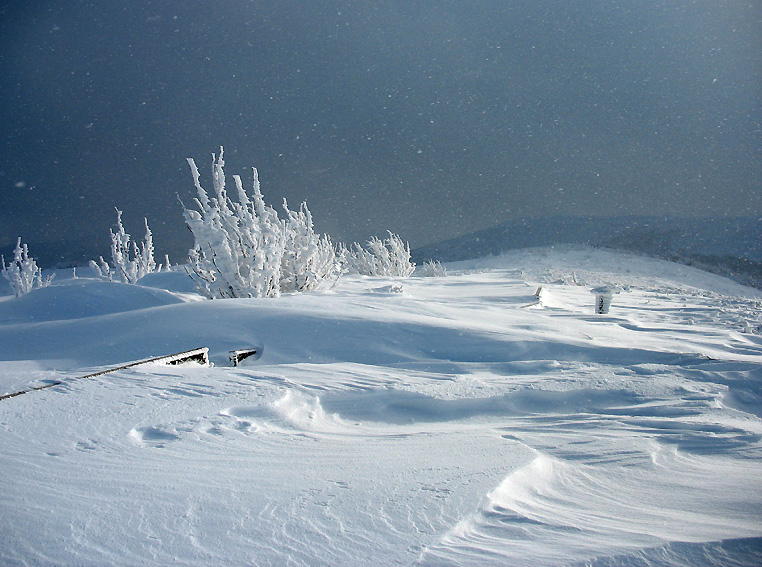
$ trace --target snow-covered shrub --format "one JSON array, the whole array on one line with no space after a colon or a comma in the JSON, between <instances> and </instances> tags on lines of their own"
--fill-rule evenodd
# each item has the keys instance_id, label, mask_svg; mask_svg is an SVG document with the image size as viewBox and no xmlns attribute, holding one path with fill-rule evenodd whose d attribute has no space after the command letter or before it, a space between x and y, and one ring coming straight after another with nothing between
<instances>
[{"instance_id":1,"label":"snow-covered shrub","mask_svg":"<svg viewBox=\"0 0 762 567\"><path fill-rule=\"evenodd\" d=\"M340 261L343 269L350 273L358 273L362 275L377 276L408 277L415 271L415 265L410 259L410 247L397 235L389 232L389 237L383 240L373 236L366 244L366 249L356 242L349 248L342 246L339 253Z\"/></svg>"},{"instance_id":2,"label":"snow-covered shrub","mask_svg":"<svg viewBox=\"0 0 762 567\"><path fill-rule=\"evenodd\" d=\"M213 195L209 195L200 184L200 174L193 159L188 158L198 196L195 200L198 210L185 208L184 214L186 222L194 236L195 244L189 255L189 273L196 283L199 292L209 298L262 297L277 297L281 292L302 291L313 289L336 271L335 251L329 237L314 232L311 214L304 202L298 211L291 211L284 201L285 219L281 219L273 208L265 204L256 169L253 169L253 185L251 198L244 190L239 176L233 176L237 191L237 202L230 198L225 188L223 148L218 157L213 155L212 173Z\"/></svg>"},{"instance_id":3,"label":"snow-covered shrub","mask_svg":"<svg viewBox=\"0 0 762 567\"><path fill-rule=\"evenodd\" d=\"M99 264L91 260L89 264L99 277L112 282L116 278L124 283L134 283L147 274L162 270L161 266L157 266L154 257L154 250L151 231L148 226L147 219L144 219L146 231L143 243L139 246L133 241L122 225L122 211L116 209L117 215L117 233L110 230L112 260L111 265L99 256Z\"/></svg>"},{"instance_id":4,"label":"snow-covered shrub","mask_svg":"<svg viewBox=\"0 0 762 567\"><path fill-rule=\"evenodd\" d=\"M365 250L359 243L355 242L349 247L340 242L337 255L342 272L353 274L372 275L375 268L375 261L371 252Z\"/></svg>"},{"instance_id":5,"label":"snow-covered shrub","mask_svg":"<svg viewBox=\"0 0 762 567\"><path fill-rule=\"evenodd\" d=\"M41 270L37 265L35 260L28 255L28 248L26 244L22 245L20 236L14 251L14 259L6 267L4 257L0 256L2 264L2 274L9 283L16 297L19 297L28 293L35 288L47 287L53 279L53 274L43 279Z\"/></svg>"},{"instance_id":6,"label":"snow-covered shrub","mask_svg":"<svg viewBox=\"0 0 762 567\"><path fill-rule=\"evenodd\" d=\"M335 249L329 237L324 234L319 235L315 233L311 214L304 202L298 211L290 210L284 198L283 207L287 215L286 226L286 239L281 266L281 290L285 292L292 291L306 291L314 289L324 280L331 277L337 271L337 263Z\"/></svg>"},{"instance_id":7,"label":"snow-covered shrub","mask_svg":"<svg viewBox=\"0 0 762 567\"><path fill-rule=\"evenodd\" d=\"M228 197L225 187L223 151L217 159L213 154L212 176L214 195L210 198L200 183L200 175L194 161L188 158L198 195L195 200L199 210L184 209L184 215L186 223L194 236L194 246L189 253L190 271L200 293L209 298L270 297L280 294L280 266L284 252L283 226L275 211L264 203L255 170L253 184L253 196L251 201L243 189L239 178L235 178L239 201L235 202Z\"/></svg>"},{"instance_id":8,"label":"snow-covered shrub","mask_svg":"<svg viewBox=\"0 0 762 567\"><path fill-rule=\"evenodd\" d=\"M447 274L446 268L438 261L433 260L429 260L425 262L421 268L420 275L423 277L445 277Z\"/></svg>"}]
</instances>

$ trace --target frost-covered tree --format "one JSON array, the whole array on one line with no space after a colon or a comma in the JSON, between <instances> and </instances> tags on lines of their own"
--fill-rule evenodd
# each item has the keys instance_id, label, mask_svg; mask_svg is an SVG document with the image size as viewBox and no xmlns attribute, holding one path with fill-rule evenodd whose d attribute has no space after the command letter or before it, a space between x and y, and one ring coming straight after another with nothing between
<instances>
[{"instance_id":1,"label":"frost-covered tree","mask_svg":"<svg viewBox=\"0 0 762 567\"><path fill-rule=\"evenodd\" d=\"M281 266L281 291L306 291L314 289L323 281L335 274L337 269L337 261L334 247L329 237L324 234L315 234L311 213L304 202L298 211L289 210L287 203L284 198L283 207L287 215L286 226L286 239Z\"/></svg>"},{"instance_id":2,"label":"frost-covered tree","mask_svg":"<svg viewBox=\"0 0 762 567\"><path fill-rule=\"evenodd\" d=\"M101 256L98 263L90 260L90 266L100 278L111 281L117 279L123 283L134 283L147 274L160 271L161 266L157 266L154 257L154 249L151 232L148 226L147 219L144 219L146 232L143 243L139 246L124 229L122 222L122 211L116 208L117 216L117 232L110 230L112 263L107 263Z\"/></svg>"},{"instance_id":3,"label":"frost-covered tree","mask_svg":"<svg viewBox=\"0 0 762 567\"><path fill-rule=\"evenodd\" d=\"M223 150L218 158L213 155L212 178L214 194L210 198L200 183L200 174L193 159L188 158L198 195L195 201L199 210L185 209L184 214L185 220L194 237L194 246L189 253L190 273L197 285L199 292L209 298L270 297L280 294L279 279L284 244L282 223L273 209L265 204L259 186L258 177L254 171L252 200L245 192L239 178L235 179L239 199L237 203L228 197L225 187Z\"/></svg>"},{"instance_id":4,"label":"frost-covered tree","mask_svg":"<svg viewBox=\"0 0 762 567\"><path fill-rule=\"evenodd\" d=\"M41 269L37 266L36 262L33 258L29 257L27 244L21 244L21 238L18 238L17 245L14 251L14 259L6 266L4 257L0 256L2 264L2 274L9 283L16 297L19 297L28 293L35 288L47 287L53 279L53 274L43 279Z\"/></svg>"},{"instance_id":5,"label":"frost-covered tree","mask_svg":"<svg viewBox=\"0 0 762 567\"><path fill-rule=\"evenodd\" d=\"M448 274L446 268L442 265L440 261L431 260L427 260L423 265L420 270L420 275L423 277L444 277Z\"/></svg>"},{"instance_id":6,"label":"frost-covered tree","mask_svg":"<svg viewBox=\"0 0 762 567\"><path fill-rule=\"evenodd\" d=\"M409 246L397 235L389 232L389 238L382 240L374 236L366 244L365 248L356 242L350 247L341 247L339 253L342 268L350 273L358 273L363 275L376 276L409 277L415 271L415 264L410 260L411 256Z\"/></svg>"},{"instance_id":7,"label":"frost-covered tree","mask_svg":"<svg viewBox=\"0 0 762 567\"><path fill-rule=\"evenodd\" d=\"M313 289L336 271L335 251L329 237L315 233L311 215L304 202L298 211L291 211L284 201L285 218L281 219L275 210L265 203L260 187L257 171L253 168L253 181L251 198L245 191L239 176L233 176L238 200L234 200L227 194L224 170L224 151L221 147L219 156L212 155L212 195L208 194L201 184L199 171L193 159L188 159L198 196L194 199L197 209L185 208L184 215L186 223L194 236L194 245L189 254L189 273L196 283L199 292L211 299L245 297L277 297L281 292L302 291Z\"/></svg>"},{"instance_id":8,"label":"frost-covered tree","mask_svg":"<svg viewBox=\"0 0 762 567\"><path fill-rule=\"evenodd\" d=\"M339 244L338 255L340 267L343 272L353 274L370 275L374 275L375 265L375 260L372 253L366 250L358 243L354 242L348 247L342 243Z\"/></svg>"}]
</instances>

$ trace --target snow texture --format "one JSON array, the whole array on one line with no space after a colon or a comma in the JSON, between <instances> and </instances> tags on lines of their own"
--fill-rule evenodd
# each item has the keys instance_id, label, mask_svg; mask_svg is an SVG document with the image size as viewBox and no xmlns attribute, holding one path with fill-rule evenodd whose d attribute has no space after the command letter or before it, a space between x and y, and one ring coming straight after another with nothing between
<instances>
[{"instance_id":1,"label":"snow texture","mask_svg":"<svg viewBox=\"0 0 762 567\"><path fill-rule=\"evenodd\" d=\"M84 278L60 281L19 298L0 297L0 394L61 380L62 384L0 402L0 565L178 565L343 566L386 565L698 566L762 564L762 349L759 291L695 269L662 261L586 249L524 250L496 258L447 265L441 278L408 277L403 288L393 278L346 275L330 289L279 297L205 301L183 287L181 272L168 272L135 286ZM186 350L207 345L212 365L142 365L86 379L73 378L139 359ZM605 285L617 288L608 314L596 314L592 289ZM258 355L229 367L229 351L256 347Z\"/></svg>"}]
</instances>

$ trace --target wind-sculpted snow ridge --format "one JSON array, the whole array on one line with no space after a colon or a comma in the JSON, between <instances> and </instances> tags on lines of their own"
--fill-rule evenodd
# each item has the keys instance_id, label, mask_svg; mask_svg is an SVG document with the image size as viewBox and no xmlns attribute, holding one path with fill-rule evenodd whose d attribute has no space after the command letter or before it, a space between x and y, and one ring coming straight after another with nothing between
<instances>
[{"instance_id":1,"label":"wind-sculpted snow ridge","mask_svg":"<svg viewBox=\"0 0 762 567\"><path fill-rule=\"evenodd\" d=\"M87 279L71 279L62 281L57 285L43 288L12 301L3 301L0 305L0 324L60 321L66 321L133 311L140 309L182 303L181 299L164 290L130 285L114 282L106 282Z\"/></svg>"},{"instance_id":2,"label":"wind-sculpted snow ridge","mask_svg":"<svg viewBox=\"0 0 762 567\"><path fill-rule=\"evenodd\" d=\"M86 280L61 280L21 298L0 298L0 394L55 381L63 384L0 402L0 565L394 565L693 566L762 564L762 352L759 292L684 266L590 250L537 250L447 267L446 277L395 279L345 276L331 289L272 298L200 302L171 273L136 287ZM144 365L83 380L69 379L122 363L202 345L209 347L213 367ZM619 287L608 315L595 315L590 289L604 283ZM230 368L227 351L255 345L262 355Z\"/></svg>"}]
</instances>

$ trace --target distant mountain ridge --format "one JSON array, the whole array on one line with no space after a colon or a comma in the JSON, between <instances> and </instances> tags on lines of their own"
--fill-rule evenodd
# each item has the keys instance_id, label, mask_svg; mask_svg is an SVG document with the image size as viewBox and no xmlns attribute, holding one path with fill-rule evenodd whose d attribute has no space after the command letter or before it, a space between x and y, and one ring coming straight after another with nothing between
<instances>
[{"instance_id":1,"label":"distant mountain ridge","mask_svg":"<svg viewBox=\"0 0 762 567\"><path fill-rule=\"evenodd\" d=\"M583 245L619 249L676 261L730 277L742 283L762 288L762 219L754 217L714 218L626 217L601 218L589 217L551 217L547 218L533 218L511 221L467 235L415 249L412 253L414 261L419 264L427 260L456 261L494 255L514 249L555 245Z\"/></svg>"}]
</instances>

